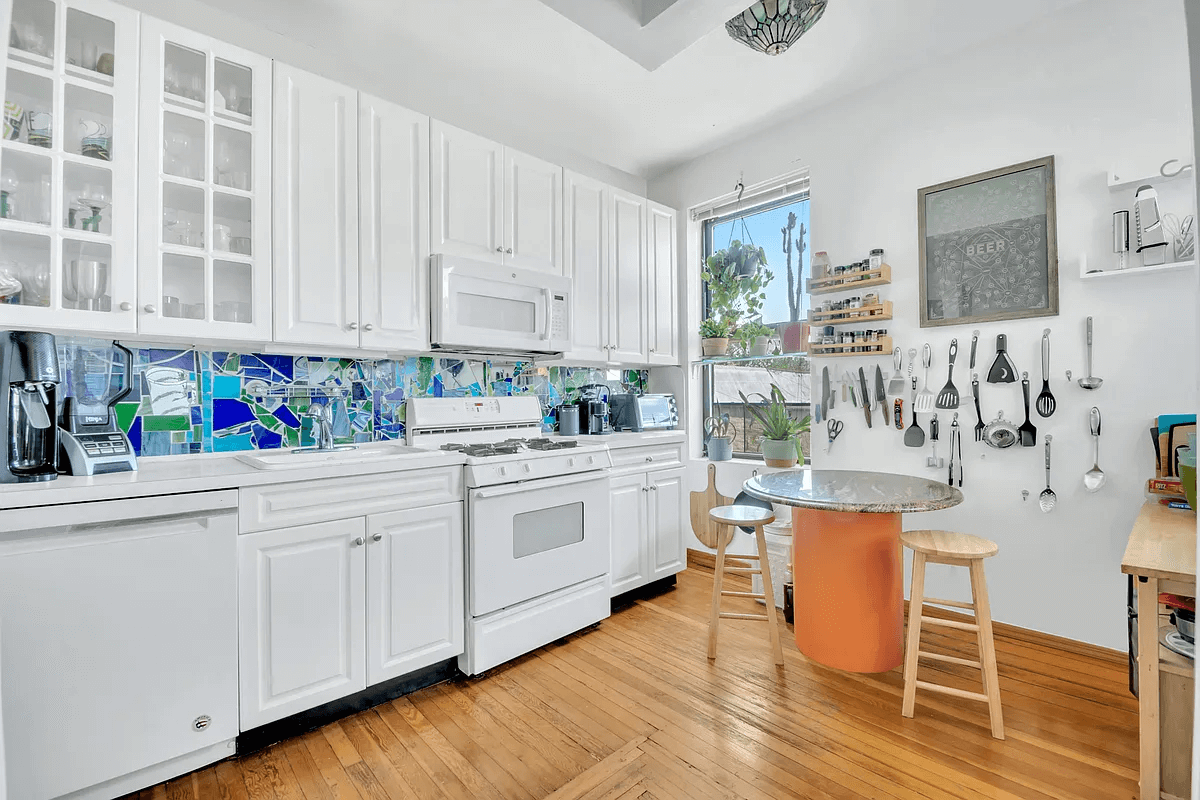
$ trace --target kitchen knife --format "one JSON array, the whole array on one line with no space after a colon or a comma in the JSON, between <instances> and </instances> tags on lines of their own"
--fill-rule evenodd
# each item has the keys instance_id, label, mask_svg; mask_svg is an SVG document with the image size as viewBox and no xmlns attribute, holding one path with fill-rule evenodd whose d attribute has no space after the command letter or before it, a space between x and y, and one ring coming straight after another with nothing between
<instances>
[{"instance_id":1,"label":"kitchen knife","mask_svg":"<svg viewBox=\"0 0 1200 800\"><path fill-rule=\"evenodd\" d=\"M859 371L859 382L862 392L864 415L869 429L873 427L872 420L870 397L871 397L868 387L864 369L860 366Z\"/></svg>"},{"instance_id":2,"label":"kitchen knife","mask_svg":"<svg viewBox=\"0 0 1200 800\"><path fill-rule=\"evenodd\" d=\"M822 371L822 408L827 418L831 407L831 397L829 375L829 367L824 367Z\"/></svg>"},{"instance_id":3,"label":"kitchen knife","mask_svg":"<svg viewBox=\"0 0 1200 800\"><path fill-rule=\"evenodd\" d=\"M879 406L886 419L886 408L885 406L887 398L886 389L881 368L877 364L875 374L875 399L879 402Z\"/></svg>"}]
</instances>

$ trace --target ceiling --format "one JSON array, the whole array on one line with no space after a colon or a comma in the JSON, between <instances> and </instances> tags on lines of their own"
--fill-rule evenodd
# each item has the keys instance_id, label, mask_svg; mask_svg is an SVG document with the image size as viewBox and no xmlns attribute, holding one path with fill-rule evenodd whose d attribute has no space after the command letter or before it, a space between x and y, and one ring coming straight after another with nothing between
<instances>
[{"instance_id":1,"label":"ceiling","mask_svg":"<svg viewBox=\"0 0 1200 800\"><path fill-rule=\"evenodd\" d=\"M334 61L347 81L351 72L372 82L370 90L449 122L484 133L530 128L537 139L636 175L651 177L759 130L890 77L976 45L1081 0L1010 0L1000 3L924 0L880 3L875 0L831 0L822 20L786 53L767 57L731 40L723 29L728 0L339 0L204 0L208 5L253 21ZM652 71L599 36L643 50L647 64L696 33L698 14L708 31ZM637 28L658 28L664 38L675 37L666 49L637 45L630 27L621 32L618 16ZM587 18L587 6L608 11ZM582 19L597 35L563 14Z\"/></svg>"}]
</instances>

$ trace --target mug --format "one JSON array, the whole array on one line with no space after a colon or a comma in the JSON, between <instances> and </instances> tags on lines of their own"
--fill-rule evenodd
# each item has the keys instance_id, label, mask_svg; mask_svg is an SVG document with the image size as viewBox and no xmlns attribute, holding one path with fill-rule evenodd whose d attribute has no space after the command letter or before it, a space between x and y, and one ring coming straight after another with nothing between
<instances>
[{"instance_id":1,"label":"mug","mask_svg":"<svg viewBox=\"0 0 1200 800\"><path fill-rule=\"evenodd\" d=\"M214 249L228 252L231 248L232 229L229 225L221 224L213 224L213 240L212 244Z\"/></svg>"},{"instance_id":2,"label":"mug","mask_svg":"<svg viewBox=\"0 0 1200 800\"><path fill-rule=\"evenodd\" d=\"M723 461L732 459L732 440L718 437L713 437L708 440L708 457L710 461Z\"/></svg>"},{"instance_id":3,"label":"mug","mask_svg":"<svg viewBox=\"0 0 1200 800\"><path fill-rule=\"evenodd\" d=\"M47 148L52 147L52 114L47 111L27 111L28 143L32 145Z\"/></svg>"},{"instance_id":4,"label":"mug","mask_svg":"<svg viewBox=\"0 0 1200 800\"><path fill-rule=\"evenodd\" d=\"M111 138L108 125L98 120L82 120L79 124L78 129L80 137L81 147L80 151L82 155L105 160L110 160L110 148Z\"/></svg>"},{"instance_id":5,"label":"mug","mask_svg":"<svg viewBox=\"0 0 1200 800\"><path fill-rule=\"evenodd\" d=\"M25 112L23 107L12 101L5 101L3 108L3 139L11 141L15 141L19 139L22 121Z\"/></svg>"}]
</instances>

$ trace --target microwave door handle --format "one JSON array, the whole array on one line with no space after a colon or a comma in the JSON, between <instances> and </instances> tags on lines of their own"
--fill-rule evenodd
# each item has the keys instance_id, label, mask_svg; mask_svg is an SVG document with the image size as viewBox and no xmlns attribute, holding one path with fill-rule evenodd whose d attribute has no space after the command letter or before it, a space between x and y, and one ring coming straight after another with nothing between
<instances>
[{"instance_id":1,"label":"microwave door handle","mask_svg":"<svg viewBox=\"0 0 1200 800\"><path fill-rule=\"evenodd\" d=\"M547 341L551 341L551 330L553 322L552 293L552 289L546 288L543 291L545 307L545 328L542 340Z\"/></svg>"}]
</instances>

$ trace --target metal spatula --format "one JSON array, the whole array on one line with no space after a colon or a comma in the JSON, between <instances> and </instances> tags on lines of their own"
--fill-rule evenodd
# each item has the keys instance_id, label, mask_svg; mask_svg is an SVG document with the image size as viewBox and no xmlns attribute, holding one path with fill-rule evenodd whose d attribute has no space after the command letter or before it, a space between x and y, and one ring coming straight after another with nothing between
<instances>
[{"instance_id":1,"label":"metal spatula","mask_svg":"<svg viewBox=\"0 0 1200 800\"><path fill-rule=\"evenodd\" d=\"M959 393L953 382L952 377L958 349L956 337L951 343L949 351L949 369L947 382L938 395L936 401L937 408L944 409L958 409L960 401Z\"/></svg>"},{"instance_id":2,"label":"metal spatula","mask_svg":"<svg viewBox=\"0 0 1200 800\"><path fill-rule=\"evenodd\" d=\"M1026 447L1032 447L1036 445L1037 429L1031 422L1030 413L1030 384L1027 371L1022 374L1022 383L1025 411L1025 420L1018 430L1020 437L1020 445Z\"/></svg>"},{"instance_id":3,"label":"metal spatula","mask_svg":"<svg viewBox=\"0 0 1200 800\"><path fill-rule=\"evenodd\" d=\"M928 377L928 370L931 365L932 357L932 352L930 344L926 343L923 348L922 355L922 364L924 368L924 387L920 393L918 393L914 401L914 412L924 413L928 413L933 411L935 407L935 394L929 390Z\"/></svg>"},{"instance_id":4,"label":"metal spatula","mask_svg":"<svg viewBox=\"0 0 1200 800\"><path fill-rule=\"evenodd\" d=\"M911 426L906 431L904 437L904 444L909 447L914 447L918 448L923 446L925 441L925 434L922 428L918 425L916 414L917 382L917 378L912 378L913 412L913 417Z\"/></svg>"},{"instance_id":5,"label":"metal spatula","mask_svg":"<svg viewBox=\"0 0 1200 800\"><path fill-rule=\"evenodd\" d=\"M893 351L894 371L887 388L887 395L897 397L901 395L905 390L907 383L902 374L902 350L897 346ZM910 364L910 375L911 373L911 362Z\"/></svg>"}]
</instances>

